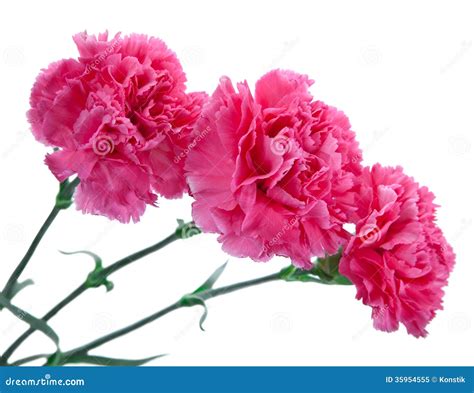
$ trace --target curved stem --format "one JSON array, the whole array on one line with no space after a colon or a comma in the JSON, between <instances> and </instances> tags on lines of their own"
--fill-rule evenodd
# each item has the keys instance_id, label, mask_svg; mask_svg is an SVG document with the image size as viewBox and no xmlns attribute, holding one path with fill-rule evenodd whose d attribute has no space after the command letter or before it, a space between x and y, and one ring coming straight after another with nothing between
<instances>
[{"instance_id":1,"label":"curved stem","mask_svg":"<svg viewBox=\"0 0 474 393\"><path fill-rule=\"evenodd\" d=\"M89 343L64 353L62 355L63 364L67 363L67 359L79 354L83 354L104 344L140 328L158 319L175 310L189 306L182 302L178 301L168 306L163 309L148 316L132 324L101 337ZM204 300L210 299L219 296L242 289L265 283L282 279L280 272L266 276L214 289L210 289L200 292L199 293L199 297Z\"/></svg>"},{"instance_id":2,"label":"curved stem","mask_svg":"<svg viewBox=\"0 0 474 393\"><path fill-rule=\"evenodd\" d=\"M175 241L181 238L176 232L159 242L151 246L139 251L119 260L106 268L102 272L102 276L104 279L117 271L134 262L148 255L165 247ZM42 317L42 320L47 321L57 314L61 310L87 290L90 288L86 283L83 283L74 290ZM0 365L6 365L13 352L36 330L30 327L10 345L0 358Z\"/></svg>"},{"instance_id":3,"label":"curved stem","mask_svg":"<svg viewBox=\"0 0 474 393\"><path fill-rule=\"evenodd\" d=\"M277 272L279 273L275 273L255 279L241 282L218 288L212 289L207 290L199 293L199 297L205 300L223 295L229 293L242 289L258 285L265 283L282 279L281 272Z\"/></svg>"},{"instance_id":4,"label":"curved stem","mask_svg":"<svg viewBox=\"0 0 474 393\"><path fill-rule=\"evenodd\" d=\"M46 358L51 355L47 354L37 354L39 355L35 355L23 358L11 363L11 366L19 366L42 358Z\"/></svg>"},{"instance_id":5,"label":"curved stem","mask_svg":"<svg viewBox=\"0 0 474 393\"><path fill-rule=\"evenodd\" d=\"M59 212L65 208L57 201L55 205L33 240L24 256L9 278L2 292L4 296L10 299L13 288L32 257L37 247L45 234L57 216ZM75 188L79 183L79 179L77 178L67 184L62 192L65 195L71 196Z\"/></svg>"},{"instance_id":6,"label":"curved stem","mask_svg":"<svg viewBox=\"0 0 474 393\"><path fill-rule=\"evenodd\" d=\"M42 318L42 320L47 321L57 314L64 307L84 292L87 288L84 283L79 286L55 306L46 314ZM7 364L8 360L14 352L31 334L35 332L34 328L30 327L11 344L6 350L3 354L0 359L0 366Z\"/></svg>"},{"instance_id":7,"label":"curved stem","mask_svg":"<svg viewBox=\"0 0 474 393\"><path fill-rule=\"evenodd\" d=\"M121 329L115 331L109 334L99 338L89 343L67 352L63 354L64 359L71 357L80 353L85 353L90 350L98 347L106 343L140 328L156 320L173 311L183 307L183 306L180 302L176 302L171 305L151 315Z\"/></svg>"},{"instance_id":8,"label":"curved stem","mask_svg":"<svg viewBox=\"0 0 474 393\"><path fill-rule=\"evenodd\" d=\"M161 249L172 243L177 240L182 239L174 232L164 239L157 243L151 246L141 250L121 259L120 260L105 268L102 273L106 278L117 271L130 264L140 259Z\"/></svg>"}]
</instances>

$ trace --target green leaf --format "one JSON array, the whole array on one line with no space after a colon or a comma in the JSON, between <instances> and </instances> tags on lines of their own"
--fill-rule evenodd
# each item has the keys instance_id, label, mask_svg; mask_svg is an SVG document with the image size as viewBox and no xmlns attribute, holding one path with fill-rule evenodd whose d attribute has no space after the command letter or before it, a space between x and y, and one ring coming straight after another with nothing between
<instances>
[{"instance_id":1,"label":"green leaf","mask_svg":"<svg viewBox=\"0 0 474 393\"><path fill-rule=\"evenodd\" d=\"M191 307L196 305L200 305L205 309L200 319L199 323L200 329L204 331L203 324L206 319L208 314L208 310L207 306L205 302L205 296L204 292L213 288L214 285L226 268L228 261L215 270L207 280L193 292L182 297L180 301L180 304L185 307Z\"/></svg>"},{"instance_id":2,"label":"green leaf","mask_svg":"<svg viewBox=\"0 0 474 393\"><path fill-rule=\"evenodd\" d=\"M63 354L58 350L57 352L53 354L48 357L45 365L48 366L58 366L63 364L62 362L63 358Z\"/></svg>"},{"instance_id":3,"label":"green leaf","mask_svg":"<svg viewBox=\"0 0 474 393\"><path fill-rule=\"evenodd\" d=\"M140 366L158 358L165 356L167 356L163 354L151 357L140 359L129 359L113 358L109 357L99 356L84 354L78 354L70 357L66 356L61 364L92 364L102 366Z\"/></svg>"},{"instance_id":4,"label":"green leaf","mask_svg":"<svg viewBox=\"0 0 474 393\"><path fill-rule=\"evenodd\" d=\"M187 307L191 307L197 305L201 305L204 309L204 311L200 319L199 324L201 330L204 331L203 324L205 321L207 317L208 313L208 309L206 304L204 300L199 295L195 294L189 294L184 296L183 296L180 301L181 305Z\"/></svg>"},{"instance_id":5,"label":"green leaf","mask_svg":"<svg viewBox=\"0 0 474 393\"><path fill-rule=\"evenodd\" d=\"M213 288L214 285L224 271L227 265L228 261L227 261L213 272L211 276L197 289L192 294L196 294Z\"/></svg>"},{"instance_id":6,"label":"green leaf","mask_svg":"<svg viewBox=\"0 0 474 393\"><path fill-rule=\"evenodd\" d=\"M35 317L23 310L18 307L13 305L4 295L0 293L0 305L6 308L19 319L22 320L28 324L34 329L40 331L52 340L56 346L56 347L59 352L59 338L52 328L44 321Z\"/></svg>"},{"instance_id":7,"label":"green leaf","mask_svg":"<svg viewBox=\"0 0 474 393\"><path fill-rule=\"evenodd\" d=\"M226 267L228 262L226 262L215 270L207 280L193 292L182 297L180 301L181 305L187 307L191 307L196 305L200 305L205 309L200 319L199 323L200 329L204 331L203 324L207 317L208 313L208 309L204 299L200 294L208 290L212 289L214 285L224 271Z\"/></svg>"},{"instance_id":8,"label":"green leaf","mask_svg":"<svg viewBox=\"0 0 474 393\"><path fill-rule=\"evenodd\" d=\"M92 252L85 250L76 251L72 252L67 252L59 250L59 252L65 255L71 255L80 254L84 254L89 256L92 257L96 265L96 267L98 266L102 266L102 259L96 254Z\"/></svg>"},{"instance_id":9,"label":"green leaf","mask_svg":"<svg viewBox=\"0 0 474 393\"><path fill-rule=\"evenodd\" d=\"M111 291L114 287L113 282L109 281L104 274L104 270L101 258L96 254L92 252L85 250L81 250L73 252L69 252L59 251L65 255L84 254L92 257L95 263L95 267L93 271L89 274L86 280L86 284L88 288L95 288L104 285L106 288L107 292Z\"/></svg>"},{"instance_id":10,"label":"green leaf","mask_svg":"<svg viewBox=\"0 0 474 393\"><path fill-rule=\"evenodd\" d=\"M10 300L14 298L18 293L26 287L34 284L34 281L30 279L28 279L24 281L20 283L21 282L16 281L10 291Z\"/></svg>"}]
</instances>

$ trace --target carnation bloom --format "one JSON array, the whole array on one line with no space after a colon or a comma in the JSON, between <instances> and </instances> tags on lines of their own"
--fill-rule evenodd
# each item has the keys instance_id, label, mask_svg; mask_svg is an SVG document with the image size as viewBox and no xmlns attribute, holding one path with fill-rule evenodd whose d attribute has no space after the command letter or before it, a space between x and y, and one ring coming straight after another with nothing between
<instances>
[{"instance_id":1,"label":"carnation bloom","mask_svg":"<svg viewBox=\"0 0 474 393\"><path fill-rule=\"evenodd\" d=\"M38 76L32 90L28 115L34 135L40 142L60 149L46 157L46 163L57 178L61 181L76 173L81 181L76 194L76 204L85 213L101 214L123 222L138 221L147 204L154 204L157 198L155 192L169 198L179 197L187 188L183 172L184 162L176 159L192 140L191 130L199 115L206 94L201 93L185 94L185 75L175 54L159 39L135 34L122 38L118 35L109 41L105 32L97 37L81 33L73 37L79 51L79 59L62 60L52 64Z\"/></svg>"},{"instance_id":2,"label":"carnation bloom","mask_svg":"<svg viewBox=\"0 0 474 393\"><path fill-rule=\"evenodd\" d=\"M358 204L356 231L345 250L340 263L340 272L351 280L357 288L357 298L362 299L363 303L372 307L372 316L375 328L389 332L397 330L400 322L404 324L410 334L418 337L427 335L425 327L434 318L436 311L442 308L443 289L454 264L455 256L452 249L435 223L435 212L434 195L425 187L420 187L412 178L405 175L400 167L393 168L376 165L371 169L366 167L360 177L360 190Z\"/></svg>"},{"instance_id":3,"label":"carnation bloom","mask_svg":"<svg viewBox=\"0 0 474 393\"><path fill-rule=\"evenodd\" d=\"M237 257L249 257L257 261L267 261L274 255L290 257L295 265L305 268L311 267L311 257L335 252L349 238L342 225L351 213L354 195L351 191L354 181L354 175L360 172L361 154L347 118L342 112L319 101L314 101L307 88L313 83L307 76L288 71L274 70L257 81L254 98L246 83L239 83L236 91L227 77L222 78L218 87L203 109L202 119L196 124L196 132L202 135L200 142L189 152L185 167L188 182L195 201L193 205L193 218L204 231L217 233L225 251Z\"/></svg>"}]
</instances>

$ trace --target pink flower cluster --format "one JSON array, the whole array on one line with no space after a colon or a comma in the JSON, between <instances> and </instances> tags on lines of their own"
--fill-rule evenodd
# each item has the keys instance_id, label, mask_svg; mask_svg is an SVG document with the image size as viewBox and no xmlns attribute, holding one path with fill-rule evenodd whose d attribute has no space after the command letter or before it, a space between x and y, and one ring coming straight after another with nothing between
<instances>
[{"instance_id":1,"label":"pink flower cluster","mask_svg":"<svg viewBox=\"0 0 474 393\"><path fill-rule=\"evenodd\" d=\"M397 168L363 168L362 155L348 119L341 111L313 98L309 90L313 82L306 76L291 71L273 70L257 81L254 94L245 81L234 86L229 78L223 77L211 98L204 93L185 93L185 75L175 54L159 39L136 35L108 40L106 33L95 37L83 33L73 37L81 56L52 64L40 74L32 90L29 118L34 135L39 141L59 149L46 157L46 163L60 181L76 173L81 182L74 199L83 212L103 215L123 222L138 221L147 204L155 204L158 194L168 198L180 197L187 190L194 199L192 213L197 225L205 232L217 233L225 251L236 257L249 257L256 261L267 261L276 255L290 258L293 264L304 269L312 268L312 259L343 251L338 270L357 287L357 298L372 307L375 328L394 332L402 322L409 332L417 337L426 335L426 326L442 306L443 289L454 264L454 253L435 222L434 195ZM356 224L356 234L348 233L344 224Z\"/></svg>"},{"instance_id":2,"label":"pink flower cluster","mask_svg":"<svg viewBox=\"0 0 474 393\"><path fill-rule=\"evenodd\" d=\"M107 33L94 37L82 32L73 37L79 51L79 58L60 61L52 64L40 74L32 90L31 99L31 109L28 114L34 135L40 142L60 149L46 157L46 164L61 182L73 174L79 175L80 183L75 198L77 206L85 213L101 214L123 222L138 221L148 203L153 205L157 198L155 192L169 198L180 197L187 188L183 172L184 162L172 162L192 140L193 125L199 116L206 95L202 93L186 94L185 89L185 75L176 56L161 40L137 34L122 38L118 35L108 41Z\"/></svg>"},{"instance_id":3,"label":"pink flower cluster","mask_svg":"<svg viewBox=\"0 0 474 393\"><path fill-rule=\"evenodd\" d=\"M425 187L421 187L399 169L377 166L361 169L361 154L347 118L343 113L319 101L314 101L308 89L312 82L306 76L287 71L276 70L267 74L257 82L254 97L246 83L238 84L236 91L228 78L224 78L205 106L196 127L211 129L210 135L189 154L185 168L191 193L194 198L193 215L196 222L204 231L217 233L225 251L237 257L249 257L257 261L267 261L274 255L288 256L297 267L311 268L311 258L336 253L341 246L344 250L339 269L357 288L357 297L373 308L374 327L386 331L396 331L401 321L414 336L426 336L425 328L441 307L444 287L454 264L454 253L435 223L434 196ZM345 223L356 224L356 234L352 235L342 228Z\"/></svg>"}]
</instances>

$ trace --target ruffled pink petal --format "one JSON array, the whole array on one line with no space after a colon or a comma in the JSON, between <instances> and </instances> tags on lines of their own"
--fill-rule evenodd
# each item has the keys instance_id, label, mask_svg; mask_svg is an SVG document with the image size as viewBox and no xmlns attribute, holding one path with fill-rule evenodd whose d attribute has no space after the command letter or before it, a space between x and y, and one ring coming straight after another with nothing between
<instances>
[{"instance_id":1,"label":"ruffled pink petal","mask_svg":"<svg viewBox=\"0 0 474 393\"><path fill-rule=\"evenodd\" d=\"M355 215L354 203L356 196L354 171L360 173L360 151L346 117L335 109L313 101L308 89L312 83L307 76L288 71L275 70L265 75L257 82L254 100L247 83L240 83L235 90L228 78L221 78L220 84L203 109L202 119L197 122L196 129L205 129L209 132L189 153L184 167L191 193L196 200L193 207L193 218L205 231L219 233L225 251L240 257L249 257L257 261L268 261L274 255L289 257L297 267L311 268L311 258L337 251L349 238L342 225Z\"/></svg>"},{"instance_id":2,"label":"ruffled pink petal","mask_svg":"<svg viewBox=\"0 0 474 393\"><path fill-rule=\"evenodd\" d=\"M202 136L193 131L207 97L205 93L186 93L185 88L186 77L176 56L161 40L143 35L132 35L121 38L119 34L109 40L107 32L94 36L84 32L73 36L79 52L79 60L64 60L53 64L38 77L31 94L31 108L28 115L35 137L41 142L61 149L45 158L46 163L60 181L77 173L81 182L77 192L77 204L85 213L100 214L123 222L136 221L144 211L146 204L154 205L157 193L169 198L180 197L188 188L184 174L184 161L189 151Z\"/></svg>"},{"instance_id":3,"label":"ruffled pink petal","mask_svg":"<svg viewBox=\"0 0 474 393\"><path fill-rule=\"evenodd\" d=\"M52 64L40 74L38 76L31 92L30 101L31 108L27 114L28 119L32 127L33 134L37 140L47 145L56 145L45 135L43 125L45 116L53 106L56 96L68 87L68 80L77 77L83 72L84 68L80 63L72 59L62 60Z\"/></svg>"},{"instance_id":4,"label":"ruffled pink petal","mask_svg":"<svg viewBox=\"0 0 474 393\"><path fill-rule=\"evenodd\" d=\"M143 213L147 204L154 204L156 200L156 196L149 191L150 187L148 175L136 167L114 163L104 162L100 165L97 165L87 178L86 180L82 180L77 190L75 199L78 209L84 213L104 215L111 219L115 219L123 223L134 222L138 222L140 217Z\"/></svg>"},{"instance_id":5,"label":"ruffled pink petal","mask_svg":"<svg viewBox=\"0 0 474 393\"><path fill-rule=\"evenodd\" d=\"M442 306L443 288L446 284L455 259L452 249L435 223L433 196L425 187L421 187L411 178L405 175L400 167L394 168L385 168L377 164L371 169L365 168L359 180L360 194L357 227L357 234L350 239L340 263L340 272L351 280L357 288L357 297L373 309L372 316L375 328L388 332L397 330L400 323L404 324L408 332L416 337L425 337L427 333L426 327Z\"/></svg>"}]
</instances>

